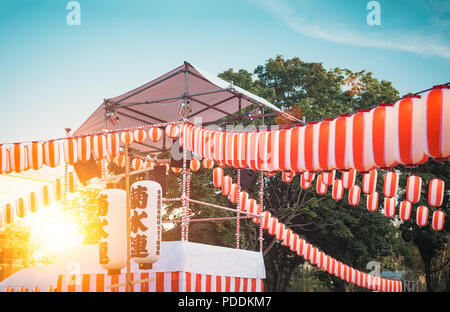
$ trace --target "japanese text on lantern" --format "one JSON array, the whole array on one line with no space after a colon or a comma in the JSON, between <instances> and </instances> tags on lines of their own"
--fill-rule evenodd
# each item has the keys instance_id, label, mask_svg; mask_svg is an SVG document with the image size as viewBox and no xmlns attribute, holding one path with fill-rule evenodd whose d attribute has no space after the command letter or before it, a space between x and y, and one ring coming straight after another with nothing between
<instances>
[{"instance_id":1,"label":"japanese text on lantern","mask_svg":"<svg viewBox=\"0 0 450 312\"><path fill-rule=\"evenodd\" d=\"M108 244L105 240L109 234L104 230L104 226L108 225L108 222L105 217L106 217L109 209L108 205L107 196L102 193L99 197L98 208L99 206L99 234L100 238L99 247L99 264L106 264L110 261L107 255L108 253Z\"/></svg>"},{"instance_id":2,"label":"japanese text on lantern","mask_svg":"<svg viewBox=\"0 0 450 312\"><path fill-rule=\"evenodd\" d=\"M147 191L147 187L139 185L131 189L131 209L133 210L133 214L131 218L131 232L135 235L132 235L131 240L131 256L138 258L146 258L149 254L147 248L147 236L145 231L148 229L144 224L143 219L146 219L148 216L144 210L147 206L148 195Z\"/></svg>"}]
</instances>

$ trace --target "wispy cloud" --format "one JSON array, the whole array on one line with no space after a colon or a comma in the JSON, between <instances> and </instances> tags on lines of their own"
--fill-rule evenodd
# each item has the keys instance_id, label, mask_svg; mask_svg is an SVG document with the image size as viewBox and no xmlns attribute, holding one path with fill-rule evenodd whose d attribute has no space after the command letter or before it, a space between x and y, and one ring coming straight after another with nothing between
<instances>
[{"instance_id":1,"label":"wispy cloud","mask_svg":"<svg viewBox=\"0 0 450 312\"><path fill-rule=\"evenodd\" d=\"M252 3L260 7L273 15L288 27L301 35L310 37L348 45L405 51L422 55L432 55L450 59L450 46L443 40L439 34L435 33L431 35L429 33L406 31L389 32L382 30L375 32L371 32L363 33L345 26L341 23L332 25L326 25L297 11L283 0L248 0Z\"/></svg>"}]
</instances>

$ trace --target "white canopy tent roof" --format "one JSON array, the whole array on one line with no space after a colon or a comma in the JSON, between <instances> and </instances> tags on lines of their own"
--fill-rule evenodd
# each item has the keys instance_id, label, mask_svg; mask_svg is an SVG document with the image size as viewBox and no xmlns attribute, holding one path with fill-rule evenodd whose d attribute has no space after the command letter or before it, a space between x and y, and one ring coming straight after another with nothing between
<instances>
[{"instance_id":1,"label":"white canopy tent roof","mask_svg":"<svg viewBox=\"0 0 450 312\"><path fill-rule=\"evenodd\" d=\"M180 105L187 102L190 106L190 111L186 120L193 122L200 117L202 123L213 123L233 114L250 105L254 105L284 114L291 119L299 120L282 112L279 108L266 100L215 76L185 61L184 64L142 86L116 97L108 99L75 131L73 135L80 135L92 133L107 129L118 129L183 120L179 112ZM172 140L164 136L163 140L156 142L133 143L130 147L145 152L156 153L167 151L172 144Z\"/></svg>"}]
</instances>

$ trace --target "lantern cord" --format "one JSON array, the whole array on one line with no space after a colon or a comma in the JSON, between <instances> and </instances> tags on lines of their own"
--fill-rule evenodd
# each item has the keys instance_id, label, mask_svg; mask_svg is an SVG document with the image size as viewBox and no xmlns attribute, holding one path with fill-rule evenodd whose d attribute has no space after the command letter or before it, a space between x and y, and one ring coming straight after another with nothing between
<instances>
[{"instance_id":1,"label":"lantern cord","mask_svg":"<svg viewBox=\"0 0 450 312\"><path fill-rule=\"evenodd\" d=\"M264 174L265 173L261 172L260 181L260 193L259 191L260 199L260 214L262 215L264 208L263 202L264 198ZM259 236L258 241L259 239L259 245L260 253L263 249L263 218L260 218L260 223Z\"/></svg>"},{"instance_id":2,"label":"lantern cord","mask_svg":"<svg viewBox=\"0 0 450 312\"><path fill-rule=\"evenodd\" d=\"M234 212L236 212L236 209L234 208L230 208L213 204L205 202L192 199L188 199L189 201L194 203L211 207L219 209L226 210ZM245 211L241 211L241 213L254 217L259 218L261 218L261 216L257 214L250 213Z\"/></svg>"},{"instance_id":3,"label":"lantern cord","mask_svg":"<svg viewBox=\"0 0 450 312\"><path fill-rule=\"evenodd\" d=\"M228 220L245 219L251 219L255 217L251 216L241 216L237 217L236 216L232 217L225 217L205 218L192 219L188 220L191 222L195 222L214 221L224 221ZM161 222L165 224L174 223L180 223L184 221L180 219L176 220L166 220Z\"/></svg>"},{"instance_id":4,"label":"lantern cord","mask_svg":"<svg viewBox=\"0 0 450 312\"><path fill-rule=\"evenodd\" d=\"M20 144L29 143L42 143L50 141L62 141L66 139L74 139L82 137L98 135L106 135L111 133L115 133L125 131L131 131L143 129L147 129L155 127L164 127L170 125L176 125L184 123L184 121L176 121L163 123L153 124L148 124L136 127L132 127L117 129L104 129L104 130L81 134L51 139L34 140L28 141L20 141L5 143L0 143L0 145L10 145L20 143Z\"/></svg>"}]
</instances>

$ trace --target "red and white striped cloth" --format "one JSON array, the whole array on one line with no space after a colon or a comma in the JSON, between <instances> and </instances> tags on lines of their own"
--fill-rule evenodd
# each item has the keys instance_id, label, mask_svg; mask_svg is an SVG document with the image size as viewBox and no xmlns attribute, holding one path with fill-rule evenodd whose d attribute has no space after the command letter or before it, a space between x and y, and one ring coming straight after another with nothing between
<instances>
[{"instance_id":1,"label":"red and white striped cloth","mask_svg":"<svg viewBox=\"0 0 450 312\"><path fill-rule=\"evenodd\" d=\"M149 279L151 280L142 283L132 284L130 292L263 292L264 288L264 284L262 279L239 277L221 276L195 273L185 272L144 272L140 273L130 273L130 281L136 281ZM126 287L125 285L111 289L110 286L113 285L126 283L126 274L111 275L101 274L84 274L80 275L58 275L55 291L60 292L126 292Z\"/></svg>"}]
</instances>

